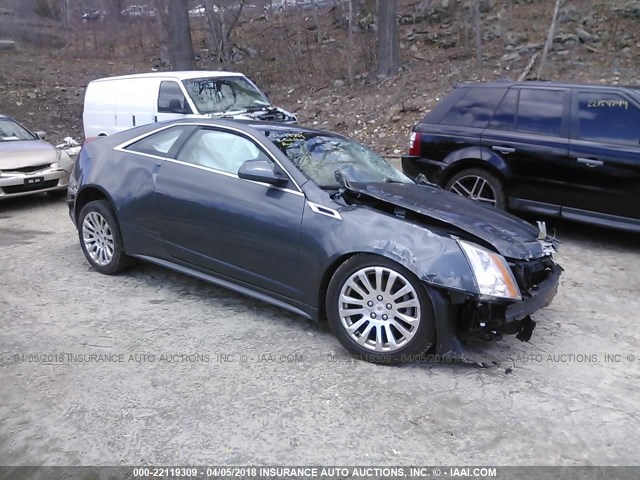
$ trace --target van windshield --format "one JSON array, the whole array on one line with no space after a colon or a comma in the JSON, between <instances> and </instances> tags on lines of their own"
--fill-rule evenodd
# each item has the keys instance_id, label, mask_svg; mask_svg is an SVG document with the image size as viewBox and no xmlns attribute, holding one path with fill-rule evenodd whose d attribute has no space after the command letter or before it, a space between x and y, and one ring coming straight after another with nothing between
<instances>
[{"instance_id":1,"label":"van windshield","mask_svg":"<svg viewBox=\"0 0 640 480\"><path fill-rule=\"evenodd\" d=\"M207 114L243 111L261 110L272 106L268 99L250 82L244 77L211 77L207 78L193 79L183 81L188 93L193 100L200 114Z\"/></svg>"}]
</instances>

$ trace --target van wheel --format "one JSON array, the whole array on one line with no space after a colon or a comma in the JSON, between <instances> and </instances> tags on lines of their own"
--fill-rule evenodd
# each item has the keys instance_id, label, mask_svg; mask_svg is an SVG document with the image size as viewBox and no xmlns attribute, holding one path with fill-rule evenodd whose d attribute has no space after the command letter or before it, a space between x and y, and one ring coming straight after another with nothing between
<instances>
[{"instance_id":1,"label":"van wheel","mask_svg":"<svg viewBox=\"0 0 640 480\"><path fill-rule=\"evenodd\" d=\"M125 254L122 240L118 224L109 204L103 200L88 202L81 210L78 221L78 230L81 247L86 258L95 270L104 274L111 275L121 271L130 265L131 259Z\"/></svg>"},{"instance_id":2,"label":"van wheel","mask_svg":"<svg viewBox=\"0 0 640 480\"><path fill-rule=\"evenodd\" d=\"M501 181L495 176L484 169L475 168L462 170L453 176L445 185L445 189L457 194L495 207L504 210L506 209L506 202L504 190Z\"/></svg>"}]
</instances>

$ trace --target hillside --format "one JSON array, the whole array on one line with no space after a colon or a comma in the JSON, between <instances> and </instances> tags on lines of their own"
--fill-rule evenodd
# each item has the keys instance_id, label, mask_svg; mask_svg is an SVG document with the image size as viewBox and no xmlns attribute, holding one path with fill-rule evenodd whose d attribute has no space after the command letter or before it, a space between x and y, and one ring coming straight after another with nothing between
<instances>
[{"instance_id":1,"label":"hillside","mask_svg":"<svg viewBox=\"0 0 640 480\"><path fill-rule=\"evenodd\" d=\"M551 20L553 1L519 0L485 1L482 15L483 65L477 69L469 9L456 0L416 1L400 1L402 73L384 80L375 79L375 32L371 30L373 15L361 15L358 33L354 33L356 81L352 86L347 80L349 54L347 47L348 32L338 10L325 1L318 16L319 36L315 17L307 11L301 13L299 30L292 10L269 21L257 12L248 12L234 32L236 61L225 68L244 72L269 94L274 103L296 113L302 123L351 135L390 156L405 151L411 126L457 82L519 77L535 54L541 51ZM47 130L55 143L66 136L82 139L81 112L85 85L93 78L166 68L160 60L163 40L154 21L123 25L77 24L65 29L48 21L26 22L0 18L0 37L17 39L17 50L0 51L0 113L9 114L34 129ZM542 78L590 83L640 84L640 1L605 2L590 0L566 0L560 10L553 47ZM205 48L204 19L196 18L192 21L194 43L200 69L216 67ZM537 63L529 75L535 77Z\"/></svg>"}]
</instances>

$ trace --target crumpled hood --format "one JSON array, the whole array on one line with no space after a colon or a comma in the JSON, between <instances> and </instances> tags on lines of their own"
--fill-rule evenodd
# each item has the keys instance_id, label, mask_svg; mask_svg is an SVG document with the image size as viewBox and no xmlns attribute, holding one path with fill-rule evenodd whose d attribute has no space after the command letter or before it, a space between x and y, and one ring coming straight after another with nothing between
<instances>
[{"instance_id":1,"label":"crumpled hood","mask_svg":"<svg viewBox=\"0 0 640 480\"><path fill-rule=\"evenodd\" d=\"M40 140L25 140L21 141L4 141L0 142L0 170L10 170L14 169L55 163L58 159L56 151L54 147L48 143Z\"/></svg>"},{"instance_id":2,"label":"crumpled hood","mask_svg":"<svg viewBox=\"0 0 640 480\"><path fill-rule=\"evenodd\" d=\"M544 255L543 246L538 240L539 231L536 227L514 216L495 208L483 205L447 191L434 187L419 185L392 183L376 184L351 183L347 189L411 211L450 225L480 239L494 247L496 251L505 257L513 259L523 259L538 258Z\"/></svg>"}]
</instances>

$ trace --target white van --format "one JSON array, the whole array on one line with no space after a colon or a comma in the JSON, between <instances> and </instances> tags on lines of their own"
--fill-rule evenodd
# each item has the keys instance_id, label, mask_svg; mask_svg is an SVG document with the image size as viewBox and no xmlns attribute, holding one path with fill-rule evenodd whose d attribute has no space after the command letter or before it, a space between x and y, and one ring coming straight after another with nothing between
<instances>
[{"instance_id":1,"label":"white van","mask_svg":"<svg viewBox=\"0 0 640 480\"><path fill-rule=\"evenodd\" d=\"M274 107L264 94L250 80L240 73L216 71L185 71L183 72L162 72L103 78L90 82L86 90L83 115L84 131L86 139L109 135L134 127L155 122L185 118L214 118L253 119L293 123L297 121L294 115L282 109Z\"/></svg>"}]
</instances>

